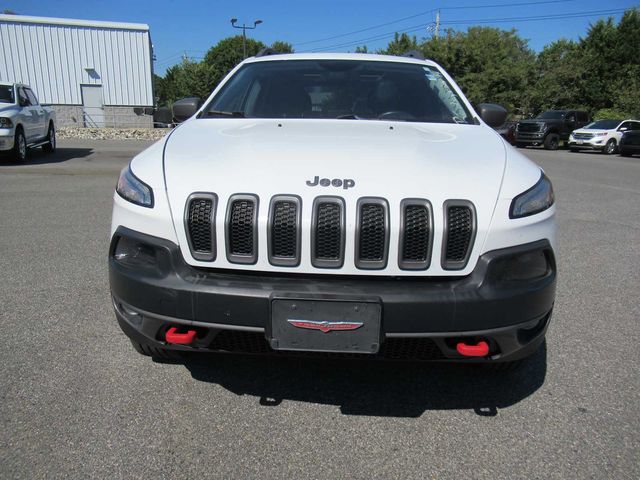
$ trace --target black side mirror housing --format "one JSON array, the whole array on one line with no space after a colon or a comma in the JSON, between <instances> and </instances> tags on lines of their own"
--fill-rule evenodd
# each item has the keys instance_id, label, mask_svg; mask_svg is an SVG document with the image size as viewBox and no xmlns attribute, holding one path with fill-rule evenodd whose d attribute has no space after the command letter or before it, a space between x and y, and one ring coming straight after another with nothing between
<instances>
[{"instance_id":1,"label":"black side mirror housing","mask_svg":"<svg viewBox=\"0 0 640 480\"><path fill-rule=\"evenodd\" d=\"M193 116L198 110L202 106L203 100L197 97L188 97L178 100L172 104L172 110L173 118L178 122L182 122Z\"/></svg>"},{"instance_id":2,"label":"black side mirror housing","mask_svg":"<svg viewBox=\"0 0 640 480\"><path fill-rule=\"evenodd\" d=\"M477 109L478 112L483 121L493 128L498 127L504 124L506 120L508 111L503 107L499 105L495 104L485 103L481 103L483 104L478 104Z\"/></svg>"}]
</instances>

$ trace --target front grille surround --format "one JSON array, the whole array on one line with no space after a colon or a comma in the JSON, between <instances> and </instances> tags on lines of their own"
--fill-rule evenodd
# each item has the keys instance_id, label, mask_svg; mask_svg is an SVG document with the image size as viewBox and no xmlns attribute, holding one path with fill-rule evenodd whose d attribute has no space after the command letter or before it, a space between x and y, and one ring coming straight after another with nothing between
<instances>
[{"instance_id":1,"label":"front grille surround","mask_svg":"<svg viewBox=\"0 0 640 480\"><path fill-rule=\"evenodd\" d=\"M277 266L295 267L300 264L301 254L302 208L302 201L300 197L295 195L277 195L271 198L270 204L267 231L268 257L270 264ZM293 223L293 233L291 233L291 223ZM290 244L283 247L284 241Z\"/></svg>"},{"instance_id":2,"label":"front grille surround","mask_svg":"<svg viewBox=\"0 0 640 480\"><path fill-rule=\"evenodd\" d=\"M355 268L373 270L386 268L388 259L390 227L389 212L389 205L386 199L375 197L363 197L357 200L355 238Z\"/></svg>"},{"instance_id":3,"label":"front grille surround","mask_svg":"<svg viewBox=\"0 0 640 480\"><path fill-rule=\"evenodd\" d=\"M346 211L344 198L333 196L319 196L314 199L312 212L311 233L311 264L317 268L340 268L344 265L346 230ZM325 253L331 251L330 255Z\"/></svg>"},{"instance_id":4,"label":"front grille surround","mask_svg":"<svg viewBox=\"0 0 640 480\"><path fill-rule=\"evenodd\" d=\"M258 216L259 200L257 196L252 194L233 194L228 201L225 222L225 233L226 253L227 259L230 263L243 264L256 264L258 256ZM243 244L241 249L239 244Z\"/></svg>"},{"instance_id":5,"label":"front grille surround","mask_svg":"<svg viewBox=\"0 0 640 480\"><path fill-rule=\"evenodd\" d=\"M477 228L477 218L475 207L472 202L465 200L456 200L446 200L443 205L444 217L444 227L441 258L441 265L444 270L461 270L465 268L469 260L474 244ZM463 216L464 224L461 229L459 226L453 225L454 221L458 224L457 219L452 216L457 215L461 212L468 212L468 221ZM453 242L462 244L462 247L454 248ZM463 252L453 255L454 249Z\"/></svg>"},{"instance_id":6,"label":"front grille surround","mask_svg":"<svg viewBox=\"0 0 640 480\"><path fill-rule=\"evenodd\" d=\"M583 132L577 132L579 133L574 133L573 135L575 139L585 140L589 140L593 138L595 134L591 133Z\"/></svg>"},{"instance_id":7,"label":"front grille surround","mask_svg":"<svg viewBox=\"0 0 640 480\"><path fill-rule=\"evenodd\" d=\"M193 258L197 260L210 262L215 261L217 255L216 240L216 214L218 203L218 198L215 193L205 192L196 192L188 196L185 206L184 217L184 225L190 251Z\"/></svg>"},{"instance_id":8,"label":"front grille surround","mask_svg":"<svg viewBox=\"0 0 640 480\"><path fill-rule=\"evenodd\" d=\"M427 270L431 263L434 235L434 224L433 209L431 204L427 199L410 198L401 201L400 212L400 220L398 266L404 270Z\"/></svg>"}]
</instances>

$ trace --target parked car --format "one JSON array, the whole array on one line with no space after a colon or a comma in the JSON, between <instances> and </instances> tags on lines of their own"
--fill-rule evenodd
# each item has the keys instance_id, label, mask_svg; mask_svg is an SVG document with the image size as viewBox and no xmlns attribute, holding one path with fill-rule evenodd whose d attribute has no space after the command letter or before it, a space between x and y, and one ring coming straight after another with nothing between
<instances>
[{"instance_id":1,"label":"parked car","mask_svg":"<svg viewBox=\"0 0 640 480\"><path fill-rule=\"evenodd\" d=\"M640 154L640 131L637 127L637 121L635 127L635 129L629 130L624 133L620 141L619 146L619 154L626 157L637 154Z\"/></svg>"},{"instance_id":2,"label":"parked car","mask_svg":"<svg viewBox=\"0 0 640 480\"><path fill-rule=\"evenodd\" d=\"M27 149L42 146L44 151L50 153L56 149L55 124L55 112L50 108L41 106L35 94L28 85L16 83L0 83L0 153L8 153L14 161L23 162L27 159Z\"/></svg>"},{"instance_id":3,"label":"parked car","mask_svg":"<svg viewBox=\"0 0 640 480\"><path fill-rule=\"evenodd\" d=\"M494 129L511 145L515 145L515 129L517 122L509 121L504 123L504 124Z\"/></svg>"},{"instance_id":4,"label":"parked car","mask_svg":"<svg viewBox=\"0 0 640 480\"><path fill-rule=\"evenodd\" d=\"M632 130L640 130L640 121L630 120L615 120L607 119L595 121L580 129L573 131L569 139L569 148L573 153L583 149L598 150L606 154L611 154L615 153L622 137L625 132Z\"/></svg>"},{"instance_id":5,"label":"parked car","mask_svg":"<svg viewBox=\"0 0 640 480\"><path fill-rule=\"evenodd\" d=\"M554 196L551 182L539 167L504 141L492 128L504 123L507 111L497 105L479 104L476 111L448 74L434 62L414 58L358 54L286 54L248 58L231 71L204 104L183 102L173 113L183 121L171 133L134 158L122 171L114 194L109 263L111 293L118 322L139 353L163 358L189 352L232 351L259 353L278 351L326 352L506 365L531 355L542 344L554 304L556 277Z\"/></svg>"},{"instance_id":6,"label":"parked car","mask_svg":"<svg viewBox=\"0 0 640 480\"><path fill-rule=\"evenodd\" d=\"M588 124L590 120L589 114L585 111L575 110L549 110L539 115L534 119L522 120L517 124L515 135L516 146L519 147L543 145L546 150L556 150L559 146L561 141L567 141L571 132L576 129Z\"/></svg>"}]
</instances>

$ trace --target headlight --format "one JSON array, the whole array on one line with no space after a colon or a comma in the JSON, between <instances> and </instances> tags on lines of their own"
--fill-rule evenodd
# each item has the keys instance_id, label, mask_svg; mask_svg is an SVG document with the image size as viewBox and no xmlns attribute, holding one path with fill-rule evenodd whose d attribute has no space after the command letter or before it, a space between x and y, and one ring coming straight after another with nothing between
<instances>
[{"instance_id":1,"label":"headlight","mask_svg":"<svg viewBox=\"0 0 640 480\"><path fill-rule=\"evenodd\" d=\"M116 188L116 192L124 199L135 204L145 207L152 208L154 203L153 192L151 188L135 176L128 165L121 172Z\"/></svg>"},{"instance_id":2,"label":"headlight","mask_svg":"<svg viewBox=\"0 0 640 480\"><path fill-rule=\"evenodd\" d=\"M511 204L510 213L510 218L517 218L529 216L543 211L553 205L555 199L551 182L543 173L539 181L531 188L514 198Z\"/></svg>"},{"instance_id":3,"label":"headlight","mask_svg":"<svg viewBox=\"0 0 640 480\"><path fill-rule=\"evenodd\" d=\"M0 128L12 128L13 126L13 124L10 118L2 117L0 117Z\"/></svg>"}]
</instances>

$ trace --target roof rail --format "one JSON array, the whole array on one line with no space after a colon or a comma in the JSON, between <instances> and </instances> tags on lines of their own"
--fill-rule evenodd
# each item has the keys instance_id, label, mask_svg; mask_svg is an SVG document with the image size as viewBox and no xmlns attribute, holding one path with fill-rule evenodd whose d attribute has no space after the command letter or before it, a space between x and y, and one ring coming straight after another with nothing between
<instances>
[{"instance_id":1,"label":"roof rail","mask_svg":"<svg viewBox=\"0 0 640 480\"><path fill-rule=\"evenodd\" d=\"M425 60L424 56L420 51L416 50L411 50L406 52L401 56L405 57L416 58L416 59Z\"/></svg>"},{"instance_id":2,"label":"roof rail","mask_svg":"<svg viewBox=\"0 0 640 480\"><path fill-rule=\"evenodd\" d=\"M279 52L269 47L267 47L262 49L254 56L256 57L260 57L274 55L279 54Z\"/></svg>"}]
</instances>

